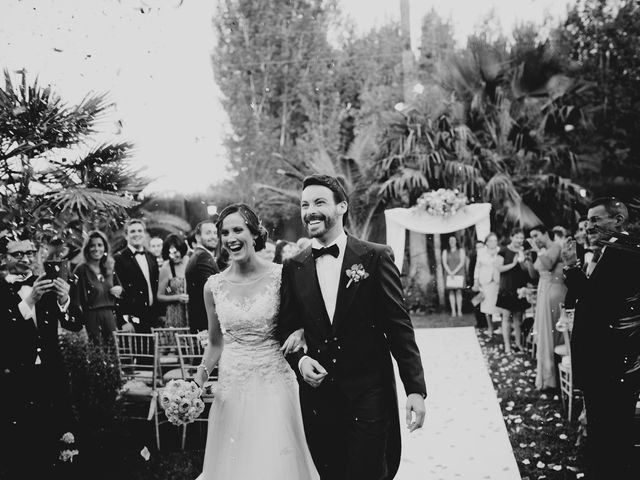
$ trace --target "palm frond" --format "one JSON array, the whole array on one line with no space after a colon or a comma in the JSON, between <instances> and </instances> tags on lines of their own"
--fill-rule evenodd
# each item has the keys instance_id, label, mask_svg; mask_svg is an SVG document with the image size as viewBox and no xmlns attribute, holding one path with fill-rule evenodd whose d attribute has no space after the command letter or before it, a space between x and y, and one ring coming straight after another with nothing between
<instances>
[{"instance_id":1,"label":"palm frond","mask_svg":"<svg viewBox=\"0 0 640 480\"><path fill-rule=\"evenodd\" d=\"M40 208L46 208L63 213L71 212L77 214L81 217L87 216L96 211L107 212L111 212L118 215L137 204L133 199L96 189L78 187L74 188L66 189L45 195Z\"/></svg>"},{"instance_id":2,"label":"palm frond","mask_svg":"<svg viewBox=\"0 0 640 480\"><path fill-rule=\"evenodd\" d=\"M429 188L429 182L423 173L417 169L402 167L392 176L383 183L379 188L379 196L386 199L400 198L402 194L413 191L426 190Z\"/></svg>"}]
</instances>

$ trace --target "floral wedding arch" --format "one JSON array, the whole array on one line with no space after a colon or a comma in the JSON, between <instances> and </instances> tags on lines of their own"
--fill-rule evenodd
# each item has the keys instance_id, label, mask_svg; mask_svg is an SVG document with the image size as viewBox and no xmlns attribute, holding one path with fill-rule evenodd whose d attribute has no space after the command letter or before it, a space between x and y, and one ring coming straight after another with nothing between
<instances>
[{"instance_id":1,"label":"floral wedding arch","mask_svg":"<svg viewBox=\"0 0 640 480\"><path fill-rule=\"evenodd\" d=\"M468 204L464 195L455 190L440 189L436 191L427 192L419 198L416 206L409 208L397 208L385 210L386 230L386 242L392 248L395 258L395 263L400 271L403 265L405 249L406 230L412 231L423 234L449 234L475 225L477 237L483 240L491 231L490 219L491 203L478 203Z\"/></svg>"}]
</instances>

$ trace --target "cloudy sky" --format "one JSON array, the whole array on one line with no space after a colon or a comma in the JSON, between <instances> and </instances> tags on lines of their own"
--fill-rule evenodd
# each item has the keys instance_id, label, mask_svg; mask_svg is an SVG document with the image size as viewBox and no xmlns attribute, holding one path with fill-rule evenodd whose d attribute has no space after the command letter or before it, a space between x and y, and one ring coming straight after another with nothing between
<instances>
[{"instance_id":1,"label":"cloudy sky","mask_svg":"<svg viewBox=\"0 0 640 480\"><path fill-rule=\"evenodd\" d=\"M0 31L0 66L12 72L25 67L30 76L39 76L41 83L52 84L64 99L77 102L88 92L107 92L116 106L101 125L101 140L129 140L136 144L135 161L157 179L149 186L150 191L172 190L185 193L202 190L225 175L225 152L220 141L228 128L225 114L218 101L219 94L211 68L210 53L215 41L210 21L215 11L215 0L185 0L180 8L174 8L180 0L1 0L0 11L3 25ZM506 31L518 20L541 21L546 13L556 16L566 11L567 0L410 0L413 37L417 36L421 17L432 7L453 21L459 41L463 40L477 22L493 7ZM351 17L361 31L399 17L399 0L340 0L343 11Z\"/></svg>"}]
</instances>

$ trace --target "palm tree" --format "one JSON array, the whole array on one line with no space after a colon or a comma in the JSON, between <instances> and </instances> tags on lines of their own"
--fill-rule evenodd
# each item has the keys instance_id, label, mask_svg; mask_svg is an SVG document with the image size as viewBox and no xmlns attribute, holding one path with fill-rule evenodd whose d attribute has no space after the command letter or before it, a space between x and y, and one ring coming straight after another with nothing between
<instances>
[{"instance_id":1,"label":"palm tree","mask_svg":"<svg viewBox=\"0 0 640 480\"><path fill-rule=\"evenodd\" d=\"M83 154L77 153L97 131L96 124L110 107L106 95L88 95L77 105L68 105L48 87L42 87L37 79L29 85L25 70L18 72L21 79L19 84L15 86L9 72L5 70L5 87L0 89L0 202L3 212L3 220L13 228L37 230L38 225L47 224L53 228L64 229L64 224L78 220L87 224L108 223L114 219L125 215L127 210L137 204L134 198L147 182L127 161L133 145L128 143L100 145Z\"/></svg>"}]
</instances>

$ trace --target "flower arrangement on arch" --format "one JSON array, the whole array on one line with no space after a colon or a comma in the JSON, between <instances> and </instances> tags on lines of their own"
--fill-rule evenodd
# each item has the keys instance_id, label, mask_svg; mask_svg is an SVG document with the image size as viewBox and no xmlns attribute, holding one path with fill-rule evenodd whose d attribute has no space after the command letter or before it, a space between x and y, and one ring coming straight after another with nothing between
<instances>
[{"instance_id":1,"label":"flower arrangement on arch","mask_svg":"<svg viewBox=\"0 0 640 480\"><path fill-rule=\"evenodd\" d=\"M467 205L468 201L467 197L457 189L452 190L441 188L439 189L423 193L417 200L414 209L426 211L429 215L448 217L456 214L461 209Z\"/></svg>"}]
</instances>

